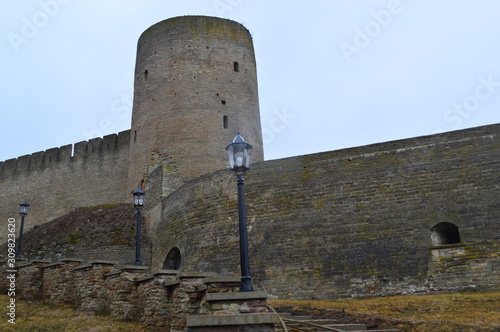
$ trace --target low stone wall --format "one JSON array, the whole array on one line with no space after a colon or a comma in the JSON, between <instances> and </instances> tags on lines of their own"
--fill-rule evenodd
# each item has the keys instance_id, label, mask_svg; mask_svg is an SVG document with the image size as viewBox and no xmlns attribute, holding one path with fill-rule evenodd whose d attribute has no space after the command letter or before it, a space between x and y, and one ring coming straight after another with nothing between
<instances>
[{"instance_id":1,"label":"low stone wall","mask_svg":"<svg viewBox=\"0 0 500 332\"><path fill-rule=\"evenodd\" d=\"M432 277L432 286L438 290L447 291L476 291L498 289L500 288L500 280L498 276L498 271L500 271L500 243L497 241L482 241L484 242L448 245L431 248L432 260L429 273Z\"/></svg>"},{"instance_id":2,"label":"low stone wall","mask_svg":"<svg viewBox=\"0 0 500 332\"><path fill-rule=\"evenodd\" d=\"M16 295L19 299L48 301L53 304L71 304L78 310L94 312L98 314L108 314L117 319L125 321L140 321L153 331L213 331L214 329L224 331L241 331L243 326L245 331L275 331L279 319L267 306L267 293L262 291L239 292L239 277L220 277L211 272L197 273L189 273L173 270L161 270L150 274L149 268L141 266L119 265L106 261L85 262L80 259L65 259L57 262L43 261L19 261L14 269L4 269L10 275L15 271L15 279ZM9 287L8 278L1 278L0 287L5 294Z\"/></svg>"},{"instance_id":3,"label":"low stone wall","mask_svg":"<svg viewBox=\"0 0 500 332\"><path fill-rule=\"evenodd\" d=\"M177 271L165 270L160 270L154 274L142 278L136 279L137 287L137 294L139 298L143 299L142 304L144 308L141 314L140 319L144 325L154 328L165 328L170 326L173 303L172 299L173 291L180 283Z\"/></svg>"},{"instance_id":4,"label":"low stone wall","mask_svg":"<svg viewBox=\"0 0 500 332\"><path fill-rule=\"evenodd\" d=\"M52 263L49 261L39 260L35 260L30 262L22 261L18 262L17 270L22 269L23 273L21 274L16 274L16 285L23 285L23 287L16 287L16 293L19 298L23 300L41 300L42 298L43 275L43 271L40 267ZM3 294L8 287L3 283L8 279L2 278L0 285ZM6 273L9 275L12 273Z\"/></svg>"},{"instance_id":5,"label":"low stone wall","mask_svg":"<svg viewBox=\"0 0 500 332\"><path fill-rule=\"evenodd\" d=\"M39 266L42 279L41 292L42 298L49 300L52 304L77 304L79 299L78 295L75 291L74 285L76 284L75 277L74 268L80 265L82 261L80 260L74 260L68 259L62 261Z\"/></svg>"}]
</instances>

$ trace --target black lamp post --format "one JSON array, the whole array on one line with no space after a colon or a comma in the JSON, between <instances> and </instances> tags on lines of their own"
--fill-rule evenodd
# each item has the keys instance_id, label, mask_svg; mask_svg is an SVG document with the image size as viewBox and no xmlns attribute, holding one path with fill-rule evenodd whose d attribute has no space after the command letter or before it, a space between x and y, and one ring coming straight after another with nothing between
<instances>
[{"instance_id":1,"label":"black lamp post","mask_svg":"<svg viewBox=\"0 0 500 332\"><path fill-rule=\"evenodd\" d=\"M134 206L136 209L137 218L136 225L136 256L135 263L136 267L141 265L140 256L140 241L141 219L141 209L144 205L144 200L145 194L139 185L139 187L132 193L134 198Z\"/></svg>"},{"instance_id":2,"label":"black lamp post","mask_svg":"<svg viewBox=\"0 0 500 332\"><path fill-rule=\"evenodd\" d=\"M28 209L30 205L28 204L26 200L24 200L20 205L20 210L19 212L22 217L21 222L20 232L18 240L18 244L16 253L15 257L17 258L21 257L22 243L23 230L24 226L24 221L25 217L28 213Z\"/></svg>"},{"instance_id":3,"label":"black lamp post","mask_svg":"<svg viewBox=\"0 0 500 332\"><path fill-rule=\"evenodd\" d=\"M248 248L248 239L246 221L246 214L244 192L244 182L243 173L250 168L250 158L252 146L246 142L238 131L238 133L230 145L226 149L228 153L230 168L235 174L237 178L238 196L239 225L240 245L241 282L240 291L254 291L251 281Z\"/></svg>"}]
</instances>

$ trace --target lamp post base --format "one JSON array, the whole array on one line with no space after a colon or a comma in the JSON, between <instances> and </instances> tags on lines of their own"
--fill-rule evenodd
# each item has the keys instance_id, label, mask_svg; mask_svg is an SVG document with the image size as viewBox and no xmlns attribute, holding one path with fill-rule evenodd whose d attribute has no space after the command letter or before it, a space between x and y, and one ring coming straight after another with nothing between
<instances>
[{"instance_id":1,"label":"lamp post base","mask_svg":"<svg viewBox=\"0 0 500 332\"><path fill-rule=\"evenodd\" d=\"M254 291L251 281L251 276L243 276L242 275L241 280L240 292L249 291Z\"/></svg>"}]
</instances>

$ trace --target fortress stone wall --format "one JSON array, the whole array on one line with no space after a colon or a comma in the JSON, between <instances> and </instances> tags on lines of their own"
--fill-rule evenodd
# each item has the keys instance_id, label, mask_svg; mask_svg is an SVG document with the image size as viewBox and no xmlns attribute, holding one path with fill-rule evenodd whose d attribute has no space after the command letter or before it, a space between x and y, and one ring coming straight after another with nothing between
<instances>
[{"instance_id":1,"label":"fortress stone wall","mask_svg":"<svg viewBox=\"0 0 500 332\"><path fill-rule=\"evenodd\" d=\"M52 220L80 207L126 202L130 201L130 193L133 189L127 188L128 163L130 131L125 131L120 133L47 150L5 161L0 163L0 185L4 188L0 193L0 201L2 221L0 228L0 243L5 243L7 236L7 218L14 218L20 221L19 210L19 205L25 198L31 205L25 226L25 230Z\"/></svg>"},{"instance_id":2,"label":"fortress stone wall","mask_svg":"<svg viewBox=\"0 0 500 332\"><path fill-rule=\"evenodd\" d=\"M255 282L270 293L280 298L323 298L413 293L465 289L497 289L500 285L500 236L499 232L500 206L499 198L500 124L483 127L330 152L257 163L245 176L251 269ZM239 273L236 181L229 171L220 171L191 181L163 200L162 222L152 226L152 267L158 269L168 263L168 253L176 247L181 253L183 268L227 274Z\"/></svg>"},{"instance_id":3,"label":"fortress stone wall","mask_svg":"<svg viewBox=\"0 0 500 332\"><path fill-rule=\"evenodd\" d=\"M5 242L8 218L19 219L18 204L26 198L31 205L25 229L40 226L79 207L131 202L131 193L140 183L147 194L143 214L151 241L151 262L143 262L153 270L175 269L204 272L212 271L224 276L239 275L239 264L236 180L228 168L224 149L238 131L255 147L255 162L245 175L251 270L256 286L279 298L322 298L500 288L499 177L500 151L500 124L353 148L264 162L257 91L256 65L250 33L238 23L222 19L202 17L180 17L161 22L146 30L139 40L135 78L134 105L131 130L26 156L0 163L1 207L0 243ZM47 253L48 257L61 257L56 253Z\"/></svg>"}]
</instances>

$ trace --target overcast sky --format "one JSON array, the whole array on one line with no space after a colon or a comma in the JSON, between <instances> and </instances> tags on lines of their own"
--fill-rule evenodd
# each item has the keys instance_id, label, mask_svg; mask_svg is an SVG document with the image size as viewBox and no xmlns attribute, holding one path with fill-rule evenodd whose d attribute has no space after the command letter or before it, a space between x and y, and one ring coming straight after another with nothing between
<instances>
[{"instance_id":1,"label":"overcast sky","mask_svg":"<svg viewBox=\"0 0 500 332\"><path fill-rule=\"evenodd\" d=\"M133 82L137 40L144 30L161 20L182 15L204 15L228 18L244 24L253 35L257 61L260 105L266 160L351 147L472 127L500 122L500 0L420 0L416 1L336 0L327 1L259 0L71 0L4 1L0 3L0 103L2 134L0 145L0 161L125 130L130 129Z\"/></svg>"}]
</instances>

